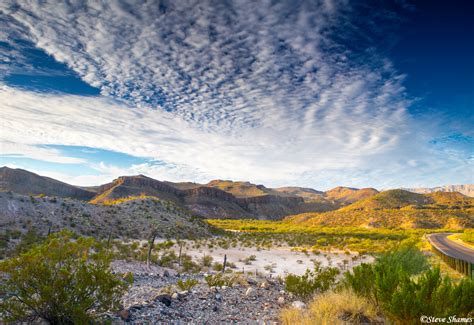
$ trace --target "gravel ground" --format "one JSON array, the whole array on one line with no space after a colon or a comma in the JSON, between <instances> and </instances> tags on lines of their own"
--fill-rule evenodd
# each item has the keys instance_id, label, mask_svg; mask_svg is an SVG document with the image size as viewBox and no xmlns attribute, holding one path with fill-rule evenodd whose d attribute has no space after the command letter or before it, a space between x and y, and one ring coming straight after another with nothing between
<instances>
[{"instance_id":1,"label":"gravel ground","mask_svg":"<svg viewBox=\"0 0 474 325\"><path fill-rule=\"evenodd\" d=\"M228 324L232 323L255 324L277 324L280 309L296 300L288 293L284 292L284 286L274 279L256 278L247 278L243 283L228 287L210 288L204 280L205 274L186 275L170 274L168 270L155 268L153 273L148 274L143 272L134 273L134 283L123 299L124 309L117 315L109 315L113 324L157 324L161 323L170 324ZM170 286L175 285L179 279L185 280L191 278L200 282L189 291L179 292L179 288L174 287L175 290L169 290ZM130 266L126 267L130 272ZM139 266L138 270L143 271Z\"/></svg>"}]
</instances>

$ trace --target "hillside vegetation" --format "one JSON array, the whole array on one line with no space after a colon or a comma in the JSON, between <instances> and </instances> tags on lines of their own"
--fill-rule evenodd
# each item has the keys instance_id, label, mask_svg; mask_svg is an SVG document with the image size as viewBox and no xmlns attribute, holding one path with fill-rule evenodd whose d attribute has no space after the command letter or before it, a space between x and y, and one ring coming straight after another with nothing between
<instances>
[{"instance_id":1,"label":"hillside vegetation","mask_svg":"<svg viewBox=\"0 0 474 325\"><path fill-rule=\"evenodd\" d=\"M91 236L98 238L107 238L110 234L111 238L132 238L139 239L148 238L153 230L161 238L195 238L211 235L211 227L202 221L200 217L195 217L170 202L147 197L139 197L128 200L120 200L111 205L96 205L72 199L42 196L25 196L12 193L0 192L0 227L2 231L0 235L0 256L2 250L15 244L15 240L22 234L33 229L40 234L45 234L49 231L58 231L64 229L70 229L79 234Z\"/></svg>"},{"instance_id":2,"label":"hillside vegetation","mask_svg":"<svg viewBox=\"0 0 474 325\"><path fill-rule=\"evenodd\" d=\"M345 187L340 187L340 186L327 191L324 195L327 199L335 201L344 204L348 204L353 203L357 201L371 197L379 193L376 189L370 188L357 189L353 188Z\"/></svg>"},{"instance_id":3,"label":"hillside vegetation","mask_svg":"<svg viewBox=\"0 0 474 325\"><path fill-rule=\"evenodd\" d=\"M438 192L424 195L401 190L388 190L380 193L337 210L323 213L307 213L286 217L287 222L305 225L338 226L350 226L376 228L435 228L458 229L474 227L474 199L457 193Z\"/></svg>"}]
</instances>

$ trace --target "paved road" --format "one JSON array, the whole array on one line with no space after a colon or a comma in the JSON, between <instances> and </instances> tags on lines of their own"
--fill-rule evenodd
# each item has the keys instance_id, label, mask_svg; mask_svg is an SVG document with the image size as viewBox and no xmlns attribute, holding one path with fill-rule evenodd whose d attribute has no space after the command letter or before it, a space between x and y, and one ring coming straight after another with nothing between
<instances>
[{"instance_id":1,"label":"paved road","mask_svg":"<svg viewBox=\"0 0 474 325\"><path fill-rule=\"evenodd\" d=\"M438 233L436 234L431 234L427 236L430 243L446 255L456 258L464 260L470 263L474 263L474 250L450 240L447 237L453 233Z\"/></svg>"}]
</instances>

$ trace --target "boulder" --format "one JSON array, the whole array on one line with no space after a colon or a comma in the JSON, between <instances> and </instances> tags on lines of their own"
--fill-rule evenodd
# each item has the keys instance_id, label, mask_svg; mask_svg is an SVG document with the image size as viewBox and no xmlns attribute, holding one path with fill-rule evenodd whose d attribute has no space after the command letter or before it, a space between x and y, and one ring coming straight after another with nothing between
<instances>
[{"instance_id":1,"label":"boulder","mask_svg":"<svg viewBox=\"0 0 474 325\"><path fill-rule=\"evenodd\" d=\"M301 301L295 301L290 305L294 308L298 309L302 309L306 308L306 304Z\"/></svg>"},{"instance_id":2,"label":"boulder","mask_svg":"<svg viewBox=\"0 0 474 325\"><path fill-rule=\"evenodd\" d=\"M245 295L246 296L250 296L254 295L255 291L252 287L250 287L246 290Z\"/></svg>"}]
</instances>

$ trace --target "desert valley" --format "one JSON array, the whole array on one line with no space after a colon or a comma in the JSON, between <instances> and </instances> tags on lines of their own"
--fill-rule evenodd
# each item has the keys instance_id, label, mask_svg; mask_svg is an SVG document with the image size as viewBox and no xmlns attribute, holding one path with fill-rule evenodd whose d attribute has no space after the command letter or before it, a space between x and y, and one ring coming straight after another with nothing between
<instances>
[{"instance_id":1,"label":"desert valley","mask_svg":"<svg viewBox=\"0 0 474 325\"><path fill-rule=\"evenodd\" d=\"M473 185L451 186L448 191L409 190L397 189L381 191L371 188L360 189L340 187L327 191L295 187L269 188L251 183L215 180L204 184L159 181L142 175L120 177L107 184L90 187L78 187L23 170L4 167L0 169L0 219L2 231L1 256L7 258L22 252L47 236L65 236L65 231L78 236L92 237L112 254L112 271L135 279L121 300L119 314L107 313L102 316L115 321L139 322L180 320L191 321L197 319L204 322L255 321L259 320L276 322L304 317L304 307L314 292L321 292L319 275L329 276L327 286L348 281L344 274L364 265L372 265L379 254L417 246L423 253L410 258L427 259L420 265L440 266L442 273L458 281L464 275L455 271L431 250L426 234L450 232L466 245L473 245L474 211ZM365 311L363 315L348 316L346 320L361 321L358 317L374 322L388 320L384 314Z\"/></svg>"},{"instance_id":2,"label":"desert valley","mask_svg":"<svg viewBox=\"0 0 474 325\"><path fill-rule=\"evenodd\" d=\"M431 1L411 0L224 0L73 0L0 0L0 324L77 325L89 324L140 325L353 325L474 324L474 41L474 0Z\"/></svg>"}]
</instances>

